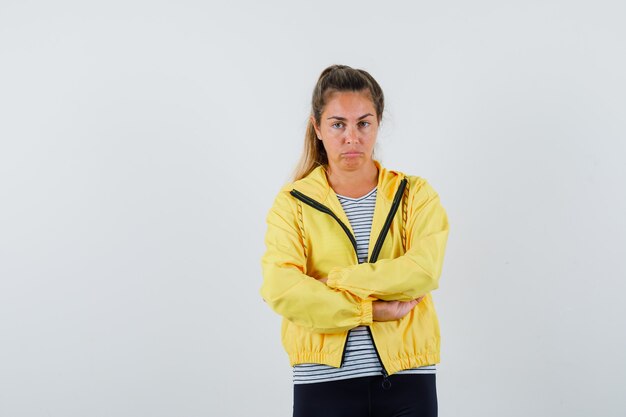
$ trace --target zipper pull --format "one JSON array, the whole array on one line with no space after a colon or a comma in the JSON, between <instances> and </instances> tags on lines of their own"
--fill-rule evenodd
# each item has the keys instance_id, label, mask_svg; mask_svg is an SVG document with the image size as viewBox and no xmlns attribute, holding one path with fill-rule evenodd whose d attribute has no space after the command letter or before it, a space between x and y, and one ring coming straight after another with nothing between
<instances>
[{"instance_id":1,"label":"zipper pull","mask_svg":"<svg viewBox=\"0 0 626 417\"><path fill-rule=\"evenodd\" d=\"M388 375L386 371L384 370L382 371L383 377L382 388L385 390L389 390L391 387L391 383L389 379L388 380Z\"/></svg>"}]
</instances>

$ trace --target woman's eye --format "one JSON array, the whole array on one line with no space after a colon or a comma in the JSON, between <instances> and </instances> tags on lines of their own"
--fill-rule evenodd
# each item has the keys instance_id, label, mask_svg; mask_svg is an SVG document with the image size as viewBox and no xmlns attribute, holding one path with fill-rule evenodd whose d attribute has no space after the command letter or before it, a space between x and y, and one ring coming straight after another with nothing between
<instances>
[{"instance_id":1,"label":"woman's eye","mask_svg":"<svg viewBox=\"0 0 626 417\"><path fill-rule=\"evenodd\" d=\"M337 123L332 124L332 127L338 129L343 127L343 123L339 122L335 122Z\"/></svg>"},{"instance_id":2,"label":"woman's eye","mask_svg":"<svg viewBox=\"0 0 626 417\"><path fill-rule=\"evenodd\" d=\"M370 124L370 122L364 121L362 121L361 124L362 127L368 127Z\"/></svg>"}]
</instances>

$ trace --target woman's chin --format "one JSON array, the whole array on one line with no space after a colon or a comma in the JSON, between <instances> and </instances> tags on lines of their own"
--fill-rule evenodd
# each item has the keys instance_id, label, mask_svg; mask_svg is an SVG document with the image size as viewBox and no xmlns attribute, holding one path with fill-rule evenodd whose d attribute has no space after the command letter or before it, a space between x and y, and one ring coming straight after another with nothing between
<instances>
[{"instance_id":1,"label":"woman's chin","mask_svg":"<svg viewBox=\"0 0 626 417\"><path fill-rule=\"evenodd\" d=\"M347 170L357 170L361 168L366 165L368 161L362 153L358 155L352 155L342 156L340 163L341 168Z\"/></svg>"}]
</instances>

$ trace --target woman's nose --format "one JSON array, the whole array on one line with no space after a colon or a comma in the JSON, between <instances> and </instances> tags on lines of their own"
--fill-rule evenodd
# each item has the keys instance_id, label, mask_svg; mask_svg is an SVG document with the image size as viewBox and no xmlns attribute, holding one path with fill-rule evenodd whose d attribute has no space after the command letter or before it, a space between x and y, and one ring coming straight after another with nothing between
<instances>
[{"instance_id":1,"label":"woman's nose","mask_svg":"<svg viewBox=\"0 0 626 417\"><path fill-rule=\"evenodd\" d=\"M358 133L356 127L348 127L346 130L345 138L347 143L349 144L356 141L358 137Z\"/></svg>"}]
</instances>

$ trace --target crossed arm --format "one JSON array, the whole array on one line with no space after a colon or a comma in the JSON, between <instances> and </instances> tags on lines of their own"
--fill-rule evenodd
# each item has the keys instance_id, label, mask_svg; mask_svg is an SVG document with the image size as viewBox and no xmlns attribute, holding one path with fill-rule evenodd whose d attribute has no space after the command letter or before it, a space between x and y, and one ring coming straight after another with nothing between
<instances>
[{"instance_id":1,"label":"crossed arm","mask_svg":"<svg viewBox=\"0 0 626 417\"><path fill-rule=\"evenodd\" d=\"M295 202L284 193L280 193L267 217L266 252L262 259L264 280L260 291L263 298L275 311L289 320L314 332L327 333L342 332L360 325L369 325L374 321L392 320L405 316L419 301L421 296L437 288L448 234L447 216L434 190L425 181L414 195L409 206L409 217L407 221L407 252L396 259L382 259L373 264L365 263L331 270L326 280L316 280L304 274L305 258L303 244L295 218Z\"/></svg>"}]
</instances>

